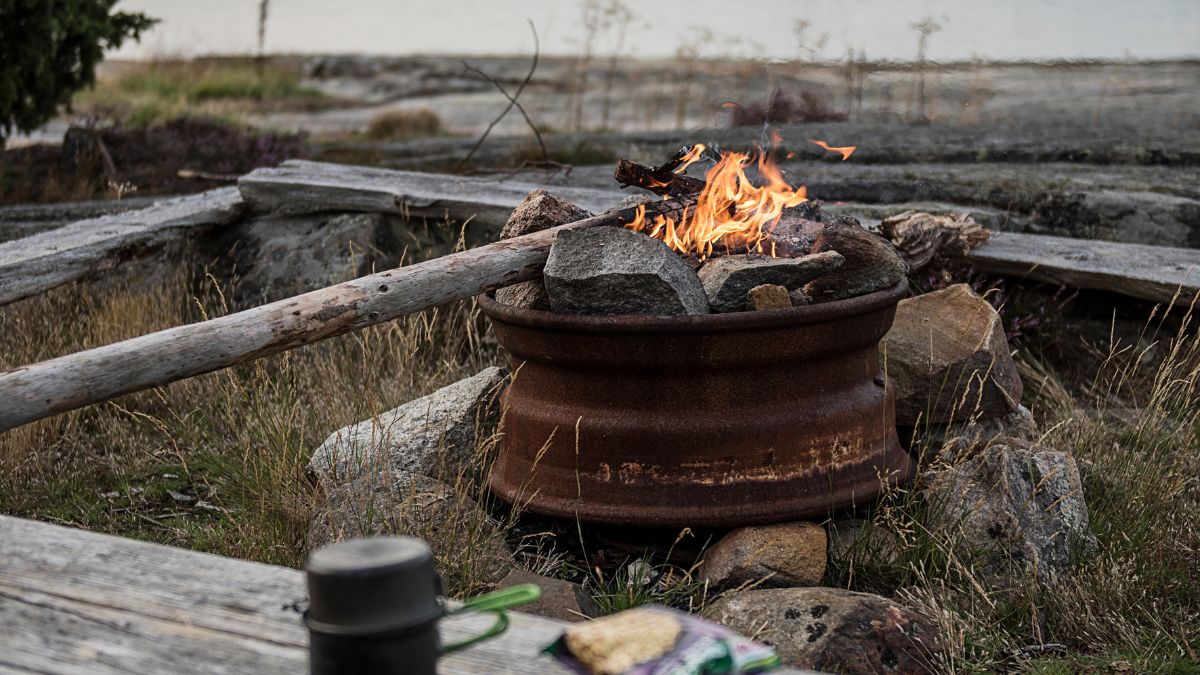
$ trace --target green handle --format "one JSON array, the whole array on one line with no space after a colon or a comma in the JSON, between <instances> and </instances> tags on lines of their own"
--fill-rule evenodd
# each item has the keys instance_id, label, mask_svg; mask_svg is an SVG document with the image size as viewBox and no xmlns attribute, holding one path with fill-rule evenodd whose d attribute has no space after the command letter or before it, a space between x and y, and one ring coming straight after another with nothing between
<instances>
[{"instance_id":1,"label":"green handle","mask_svg":"<svg viewBox=\"0 0 1200 675\"><path fill-rule=\"evenodd\" d=\"M505 610L520 605L535 601L540 597L540 588L533 584L521 584L476 597L466 602L459 607L446 613L450 616L478 612L490 612L496 614L496 620L491 627L479 634L441 647L443 653L450 653L502 634L508 628L509 620Z\"/></svg>"}]
</instances>

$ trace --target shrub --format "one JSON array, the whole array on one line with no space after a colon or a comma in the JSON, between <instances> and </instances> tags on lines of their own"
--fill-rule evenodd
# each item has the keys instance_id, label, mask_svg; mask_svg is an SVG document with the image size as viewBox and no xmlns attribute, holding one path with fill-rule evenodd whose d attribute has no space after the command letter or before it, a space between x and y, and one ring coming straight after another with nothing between
<instances>
[{"instance_id":1,"label":"shrub","mask_svg":"<svg viewBox=\"0 0 1200 675\"><path fill-rule=\"evenodd\" d=\"M441 121L437 114L427 109L416 110L391 110L382 112L372 117L367 130L367 137L376 140L398 140L434 136L442 132Z\"/></svg>"},{"instance_id":2,"label":"shrub","mask_svg":"<svg viewBox=\"0 0 1200 675\"><path fill-rule=\"evenodd\" d=\"M730 123L733 127L761 125L765 123L774 124L797 122L841 121L846 119L846 115L832 110L821 97L810 91L804 90L800 92L798 101L788 94L778 89L773 92L768 100L755 102L745 106L731 102L724 105L731 112Z\"/></svg>"}]
</instances>

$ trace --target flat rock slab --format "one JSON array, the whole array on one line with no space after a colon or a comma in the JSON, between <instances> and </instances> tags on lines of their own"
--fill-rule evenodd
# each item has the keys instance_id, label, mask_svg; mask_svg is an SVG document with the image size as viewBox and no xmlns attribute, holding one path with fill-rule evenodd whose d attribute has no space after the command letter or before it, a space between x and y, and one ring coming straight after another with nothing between
<instances>
[{"instance_id":1,"label":"flat rock slab","mask_svg":"<svg viewBox=\"0 0 1200 675\"><path fill-rule=\"evenodd\" d=\"M709 310L704 288L694 271L662 241L620 227L599 227L560 232L551 250L543 273L551 309L565 313L615 315L658 315L707 314Z\"/></svg>"},{"instance_id":2,"label":"flat rock slab","mask_svg":"<svg viewBox=\"0 0 1200 675\"><path fill-rule=\"evenodd\" d=\"M926 617L879 596L831 588L789 588L740 591L719 599L704 613L710 618L734 630L776 647L785 665L839 673L872 673L923 674L933 672L934 658L943 648L936 626Z\"/></svg>"},{"instance_id":3,"label":"flat rock slab","mask_svg":"<svg viewBox=\"0 0 1200 675\"><path fill-rule=\"evenodd\" d=\"M813 280L836 270L843 264L843 256L836 252L829 251L796 258L774 258L769 256L753 254L721 256L709 260L700 268L699 276L713 312L727 312L742 311L746 309L747 295L754 287L766 284L783 286L790 291L801 287Z\"/></svg>"},{"instance_id":4,"label":"flat rock slab","mask_svg":"<svg viewBox=\"0 0 1200 675\"><path fill-rule=\"evenodd\" d=\"M1000 417L1018 411L1023 388L1010 352L1000 318L992 306L963 283L945 289L900 301L893 326L884 338L881 358L896 389L896 421L900 426L915 426L919 422L944 423L982 417Z\"/></svg>"},{"instance_id":5,"label":"flat rock slab","mask_svg":"<svg viewBox=\"0 0 1200 675\"><path fill-rule=\"evenodd\" d=\"M715 588L729 588L751 583L758 583L766 587L814 586L820 583L825 571L827 559L827 537L824 528L812 523L798 522L735 529L724 536L705 553L704 562L699 571L701 578Z\"/></svg>"},{"instance_id":6,"label":"flat rock slab","mask_svg":"<svg viewBox=\"0 0 1200 675\"><path fill-rule=\"evenodd\" d=\"M235 260L239 281L235 288L238 300L253 304L261 304L330 286L370 273L374 269L386 269L393 261L381 252L398 247L381 245L390 234L382 214L359 213L325 214L298 216L270 216L254 218L226 228L222 235L222 252L230 249L233 253L225 258Z\"/></svg>"},{"instance_id":7,"label":"flat rock slab","mask_svg":"<svg viewBox=\"0 0 1200 675\"><path fill-rule=\"evenodd\" d=\"M69 225L21 239L0 243L0 305L31 296L70 282L92 277L121 264L140 251L157 248L180 240L197 230L230 223L242 213L242 200L236 188L222 188L190 196L161 200L144 209L78 221Z\"/></svg>"},{"instance_id":8,"label":"flat rock slab","mask_svg":"<svg viewBox=\"0 0 1200 675\"><path fill-rule=\"evenodd\" d=\"M335 432L314 451L309 467L319 478L338 484L384 468L452 481L462 475L475 473L475 454L478 443L493 434L499 419L499 394L508 374L502 368L490 367L472 377L465 379L371 419L348 426Z\"/></svg>"}]
</instances>

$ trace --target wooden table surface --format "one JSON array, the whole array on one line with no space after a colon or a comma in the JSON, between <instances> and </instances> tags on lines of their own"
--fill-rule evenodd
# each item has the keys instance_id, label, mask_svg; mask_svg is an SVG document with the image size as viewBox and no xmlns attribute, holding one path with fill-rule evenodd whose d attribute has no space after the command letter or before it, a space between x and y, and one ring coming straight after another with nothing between
<instances>
[{"instance_id":1,"label":"wooden table surface","mask_svg":"<svg viewBox=\"0 0 1200 675\"><path fill-rule=\"evenodd\" d=\"M299 571L0 515L0 673L307 673L307 635L297 606L305 602L304 574ZM520 613L511 613L511 627L504 635L441 659L440 674L509 673L568 673L540 650L559 636L564 623ZM483 630L491 621L489 615L443 621L443 639L452 641Z\"/></svg>"}]
</instances>

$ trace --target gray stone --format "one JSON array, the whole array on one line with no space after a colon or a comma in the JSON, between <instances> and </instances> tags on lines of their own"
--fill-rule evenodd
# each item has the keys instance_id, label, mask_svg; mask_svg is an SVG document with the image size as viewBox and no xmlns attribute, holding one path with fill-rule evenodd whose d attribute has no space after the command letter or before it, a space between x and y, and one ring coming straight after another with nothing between
<instances>
[{"instance_id":1,"label":"gray stone","mask_svg":"<svg viewBox=\"0 0 1200 675\"><path fill-rule=\"evenodd\" d=\"M903 542L895 533L875 523L861 519L842 518L830 522L825 526L829 542L829 560L844 564L890 565L897 562Z\"/></svg>"},{"instance_id":2,"label":"gray stone","mask_svg":"<svg viewBox=\"0 0 1200 675\"><path fill-rule=\"evenodd\" d=\"M238 280L236 297L243 302L267 302L300 294L352 279L368 273L385 258L380 250L391 247L380 241L390 235L383 215L360 213L356 214L258 217L230 229L222 239L221 245L232 250Z\"/></svg>"},{"instance_id":3,"label":"gray stone","mask_svg":"<svg viewBox=\"0 0 1200 675\"><path fill-rule=\"evenodd\" d=\"M1070 568L1095 548L1078 468L1070 454L1005 438L977 450L973 456L960 458L960 463L937 472L921 492L930 505L933 525L953 541L960 556L976 565L991 582L1004 583L1015 572L1033 570L1040 582L1047 583L1070 572Z\"/></svg>"},{"instance_id":4,"label":"gray stone","mask_svg":"<svg viewBox=\"0 0 1200 675\"><path fill-rule=\"evenodd\" d=\"M505 545L501 526L474 501L440 481L413 473L393 470L385 467L335 485L327 484L327 499L310 524L308 543L310 549L347 539L384 535L402 535L418 537L429 544L435 555L439 571L449 590L458 594L476 592L501 580L515 565L513 557Z\"/></svg>"},{"instance_id":5,"label":"gray stone","mask_svg":"<svg viewBox=\"0 0 1200 675\"><path fill-rule=\"evenodd\" d=\"M799 257L811 253L814 245L823 231L824 226L816 220L810 220L791 213L785 213L779 222L771 229L767 238L763 243L765 249L772 250L774 254L780 257Z\"/></svg>"},{"instance_id":6,"label":"gray stone","mask_svg":"<svg viewBox=\"0 0 1200 675\"><path fill-rule=\"evenodd\" d=\"M801 287L820 276L829 274L842 265L843 259L840 254L831 251L795 258L778 258L754 254L721 256L707 261L698 273L713 312L726 312L743 311L746 307L747 293L754 287L765 284L781 285L790 291Z\"/></svg>"},{"instance_id":7,"label":"gray stone","mask_svg":"<svg viewBox=\"0 0 1200 675\"><path fill-rule=\"evenodd\" d=\"M584 219L592 216L589 212L548 191L539 188L531 191L515 209L501 230L500 239L507 239L547 229L559 225Z\"/></svg>"},{"instance_id":8,"label":"gray stone","mask_svg":"<svg viewBox=\"0 0 1200 675\"><path fill-rule=\"evenodd\" d=\"M590 213L545 190L535 189L519 204L501 230L500 239L517 237L589 217ZM549 303L543 280L526 281L496 290L496 300L501 303L523 308L536 309L549 309Z\"/></svg>"},{"instance_id":9,"label":"gray stone","mask_svg":"<svg viewBox=\"0 0 1200 675\"><path fill-rule=\"evenodd\" d=\"M793 304L788 289L782 286L773 284L765 284L751 288L747 295L747 306L754 311L762 311L792 308Z\"/></svg>"},{"instance_id":10,"label":"gray stone","mask_svg":"<svg viewBox=\"0 0 1200 675\"><path fill-rule=\"evenodd\" d=\"M1023 441L1035 442L1040 439L1041 433L1031 411L1022 404L1016 411L1000 417L981 417L962 422L946 424L921 424L916 429L919 435L916 442L945 463L953 463L960 452L981 445L986 445L1002 437L1018 438Z\"/></svg>"},{"instance_id":11,"label":"gray stone","mask_svg":"<svg viewBox=\"0 0 1200 675\"><path fill-rule=\"evenodd\" d=\"M378 416L340 429L332 434L314 452L309 467L318 477L341 483L362 473L388 468L454 482L460 477L474 478L479 471L476 454L479 444L494 434L499 418L499 395L506 379L506 371L492 366L469 378L465 379Z\"/></svg>"},{"instance_id":12,"label":"gray stone","mask_svg":"<svg viewBox=\"0 0 1200 675\"><path fill-rule=\"evenodd\" d=\"M791 588L750 590L733 593L718 600L705 612L706 616L738 632L775 647L785 665L836 673L873 673L922 674L933 672L936 657L944 649L937 628L930 619L879 596L831 588Z\"/></svg>"},{"instance_id":13,"label":"gray stone","mask_svg":"<svg viewBox=\"0 0 1200 675\"><path fill-rule=\"evenodd\" d=\"M802 289L795 289L789 292L789 296L793 306L797 307L802 306L806 306L812 304L812 298Z\"/></svg>"},{"instance_id":14,"label":"gray stone","mask_svg":"<svg viewBox=\"0 0 1200 675\"><path fill-rule=\"evenodd\" d=\"M893 326L882 342L881 359L896 390L896 420L898 425L908 427L990 417L1002 417L1019 410L1023 388L1005 336L1002 321L992 306L963 283L945 289L900 301Z\"/></svg>"},{"instance_id":15,"label":"gray stone","mask_svg":"<svg viewBox=\"0 0 1200 675\"><path fill-rule=\"evenodd\" d=\"M498 585L504 587L530 583L539 587L541 595L538 601L520 606L521 612L552 618L557 620L575 622L585 620L599 615L599 611L590 595L579 584L559 579L551 578L521 569L513 569Z\"/></svg>"},{"instance_id":16,"label":"gray stone","mask_svg":"<svg viewBox=\"0 0 1200 675\"><path fill-rule=\"evenodd\" d=\"M863 229L855 219L846 217L839 217L824 225L824 230L812 248L812 252L835 251L845 257L845 263L834 272L816 279L805 289L814 302L827 302L854 297L892 288L904 278L908 271L906 265L890 242Z\"/></svg>"},{"instance_id":17,"label":"gray stone","mask_svg":"<svg viewBox=\"0 0 1200 675\"><path fill-rule=\"evenodd\" d=\"M729 588L755 582L767 587L812 586L820 583L825 572L827 557L827 538L824 528L812 523L797 522L773 525L745 527L734 530L724 536L706 552L699 573L701 578L715 588Z\"/></svg>"},{"instance_id":18,"label":"gray stone","mask_svg":"<svg viewBox=\"0 0 1200 675\"><path fill-rule=\"evenodd\" d=\"M597 227L561 232L552 247L544 271L544 277L551 307L555 311L569 313L616 315L630 314L653 315L704 314L709 311L703 288L695 272L661 241L620 227Z\"/></svg>"}]
</instances>

